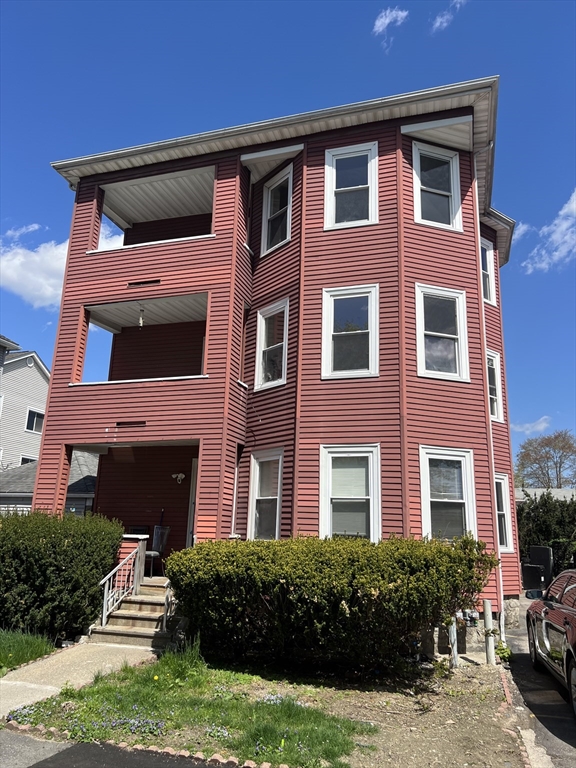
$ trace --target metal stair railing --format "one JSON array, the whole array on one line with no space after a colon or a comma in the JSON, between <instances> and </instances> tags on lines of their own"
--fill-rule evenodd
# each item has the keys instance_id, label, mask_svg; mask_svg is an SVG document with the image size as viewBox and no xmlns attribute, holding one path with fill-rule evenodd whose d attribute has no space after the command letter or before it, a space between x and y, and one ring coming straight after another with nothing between
<instances>
[{"instance_id":1,"label":"metal stair railing","mask_svg":"<svg viewBox=\"0 0 576 768\"><path fill-rule=\"evenodd\" d=\"M144 574L147 535L129 535L122 536L124 541L135 540L136 546L111 572L101 580L100 584L103 588L103 603L101 619L101 626L105 627L111 614L124 598L131 594L138 595Z\"/></svg>"}]
</instances>

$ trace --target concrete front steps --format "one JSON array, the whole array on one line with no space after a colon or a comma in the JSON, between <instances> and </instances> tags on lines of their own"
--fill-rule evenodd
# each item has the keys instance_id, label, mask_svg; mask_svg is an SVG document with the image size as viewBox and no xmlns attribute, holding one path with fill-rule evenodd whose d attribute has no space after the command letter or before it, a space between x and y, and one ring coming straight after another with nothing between
<instances>
[{"instance_id":1,"label":"concrete front steps","mask_svg":"<svg viewBox=\"0 0 576 768\"><path fill-rule=\"evenodd\" d=\"M99 643L111 643L147 647L153 649L163 649L170 638L170 632L162 632L162 625L166 594L170 587L167 579L163 577L146 578L142 581L139 595L126 597L119 606L110 614L106 627L94 626L90 634L90 642Z\"/></svg>"}]
</instances>

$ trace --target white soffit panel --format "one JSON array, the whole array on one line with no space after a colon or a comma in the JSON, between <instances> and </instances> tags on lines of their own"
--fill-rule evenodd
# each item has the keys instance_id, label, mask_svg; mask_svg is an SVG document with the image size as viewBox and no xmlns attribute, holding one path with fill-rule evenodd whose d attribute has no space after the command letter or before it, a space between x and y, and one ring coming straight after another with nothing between
<instances>
[{"instance_id":1,"label":"white soffit panel","mask_svg":"<svg viewBox=\"0 0 576 768\"><path fill-rule=\"evenodd\" d=\"M141 299L132 301L86 306L86 310L90 311L90 323L114 333L120 332L123 327L138 327L142 310L143 326L199 321L206 319L207 304L207 292L189 295L152 299Z\"/></svg>"},{"instance_id":2,"label":"white soffit panel","mask_svg":"<svg viewBox=\"0 0 576 768\"><path fill-rule=\"evenodd\" d=\"M106 213L115 221L120 221L130 226L136 223L212 212L214 175L214 166L183 173L173 173L113 184L104 185Z\"/></svg>"},{"instance_id":3,"label":"white soffit panel","mask_svg":"<svg viewBox=\"0 0 576 768\"><path fill-rule=\"evenodd\" d=\"M464 151L473 151L473 119L472 114L460 117L429 121L401 126L401 132L419 140L434 144L445 145L453 149Z\"/></svg>"},{"instance_id":4,"label":"white soffit panel","mask_svg":"<svg viewBox=\"0 0 576 768\"><path fill-rule=\"evenodd\" d=\"M279 165L283 162L294 157L305 149L303 144L258 152L243 154L240 159L242 164L250 169L251 175L251 181L254 183L271 172Z\"/></svg>"}]
</instances>

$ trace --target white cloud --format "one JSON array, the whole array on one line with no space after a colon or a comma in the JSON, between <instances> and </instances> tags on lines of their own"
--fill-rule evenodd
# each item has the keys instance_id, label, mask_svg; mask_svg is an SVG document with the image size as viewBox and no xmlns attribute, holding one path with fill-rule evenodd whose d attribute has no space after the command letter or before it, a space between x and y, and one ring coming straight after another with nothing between
<instances>
[{"instance_id":1,"label":"white cloud","mask_svg":"<svg viewBox=\"0 0 576 768\"><path fill-rule=\"evenodd\" d=\"M40 230L40 224L7 231L6 236L15 241L5 245L0 245L0 270L2 287L18 296L35 308L57 309L60 303L62 284L68 246L68 240L58 243L52 240L41 244L34 248L27 248L19 243L10 232L22 233ZM122 244L122 235L114 234L109 226L103 221L99 247L108 249L119 248Z\"/></svg>"},{"instance_id":2,"label":"white cloud","mask_svg":"<svg viewBox=\"0 0 576 768\"><path fill-rule=\"evenodd\" d=\"M18 228L14 229L9 229L4 235L9 238L14 240L18 240L22 235L30 233L38 230L42 227L38 224L35 223Z\"/></svg>"},{"instance_id":3,"label":"white cloud","mask_svg":"<svg viewBox=\"0 0 576 768\"><path fill-rule=\"evenodd\" d=\"M514 230L512 242L514 244L521 240L527 233L536 229L530 225L523 222L518 222Z\"/></svg>"},{"instance_id":4,"label":"white cloud","mask_svg":"<svg viewBox=\"0 0 576 768\"><path fill-rule=\"evenodd\" d=\"M387 53L390 49L394 38L388 36L388 27L393 26L399 26L406 21L410 11L402 10L397 6L393 8L390 7L381 11L375 21L373 29L373 34L378 35L383 35L382 45Z\"/></svg>"},{"instance_id":5,"label":"white cloud","mask_svg":"<svg viewBox=\"0 0 576 768\"><path fill-rule=\"evenodd\" d=\"M452 0L446 10L440 13L434 18L431 31L433 34L437 32L442 31L450 25L454 18L454 12L457 12L466 4L467 0Z\"/></svg>"},{"instance_id":6,"label":"white cloud","mask_svg":"<svg viewBox=\"0 0 576 768\"><path fill-rule=\"evenodd\" d=\"M532 250L528 257L520 266L525 267L526 274L530 274L537 270L546 272L555 267L563 266L576 258L576 188L567 202L557 215L552 223L541 228L538 233L541 242Z\"/></svg>"},{"instance_id":7,"label":"white cloud","mask_svg":"<svg viewBox=\"0 0 576 768\"><path fill-rule=\"evenodd\" d=\"M452 21L454 17L452 13L448 9L436 16L433 22L432 29L432 33L444 30L449 26Z\"/></svg>"},{"instance_id":8,"label":"white cloud","mask_svg":"<svg viewBox=\"0 0 576 768\"><path fill-rule=\"evenodd\" d=\"M102 221L99 240L99 250L111 250L123 247L123 241L124 235L122 231L116 227L112 228L106 221Z\"/></svg>"},{"instance_id":9,"label":"white cloud","mask_svg":"<svg viewBox=\"0 0 576 768\"><path fill-rule=\"evenodd\" d=\"M551 420L550 416L543 416L535 422L522 424L511 424L511 429L516 432L521 432L528 436L530 434L543 432L545 430L550 426Z\"/></svg>"}]
</instances>

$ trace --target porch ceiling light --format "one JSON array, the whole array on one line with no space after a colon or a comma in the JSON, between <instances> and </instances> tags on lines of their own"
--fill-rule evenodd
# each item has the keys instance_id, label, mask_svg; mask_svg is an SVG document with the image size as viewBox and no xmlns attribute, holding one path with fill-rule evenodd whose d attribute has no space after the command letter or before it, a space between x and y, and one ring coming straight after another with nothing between
<instances>
[{"instance_id":1,"label":"porch ceiling light","mask_svg":"<svg viewBox=\"0 0 576 768\"><path fill-rule=\"evenodd\" d=\"M176 480L178 484L181 484L183 479L185 478L185 474L183 473L174 473L173 475L172 473L172 478Z\"/></svg>"}]
</instances>

